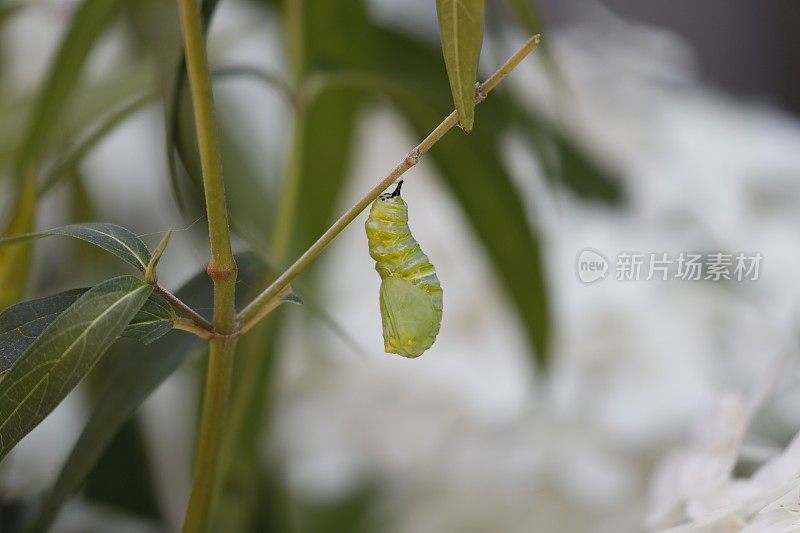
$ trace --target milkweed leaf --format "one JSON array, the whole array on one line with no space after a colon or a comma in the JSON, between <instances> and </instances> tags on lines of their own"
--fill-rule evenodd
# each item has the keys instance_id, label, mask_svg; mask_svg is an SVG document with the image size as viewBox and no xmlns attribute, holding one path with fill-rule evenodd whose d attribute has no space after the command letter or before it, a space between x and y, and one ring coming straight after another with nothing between
<instances>
[{"instance_id":1,"label":"milkweed leaf","mask_svg":"<svg viewBox=\"0 0 800 533\"><path fill-rule=\"evenodd\" d=\"M18 303L0 313L0 368L0 373L7 371L19 357L44 331L54 320L90 289L80 288L66 291L53 295ZM172 329L176 315L175 311L160 294L153 293L123 331L122 336L134 338L145 344L153 342Z\"/></svg>"},{"instance_id":2,"label":"milkweed leaf","mask_svg":"<svg viewBox=\"0 0 800 533\"><path fill-rule=\"evenodd\" d=\"M0 240L0 247L14 244L44 237L57 235L73 237L91 243L120 258L144 273L151 259L151 255L145 244L134 234L129 230L116 224L101 222L68 225L40 232L18 235Z\"/></svg>"},{"instance_id":3,"label":"milkweed leaf","mask_svg":"<svg viewBox=\"0 0 800 533\"><path fill-rule=\"evenodd\" d=\"M595 156L582 147L573 137L554 124L550 120L526 107L522 102L511 101L513 105L509 112L515 122L520 128L522 134L538 152L547 178L560 183L571 191L578 197L586 200L597 201L616 206L624 204L625 195L620 184Z\"/></svg>"},{"instance_id":4,"label":"milkweed leaf","mask_svg":"<svg viewBox=\"0 0 800 533\"><path fill-rule=\"evenodd\" d=\"M41 187L41 194L45 193L64 179L75 176L82 161L92 149L119 125L153 99L151 94L136 98L119 108L111 111L101 118L91 131L76 143L65 153L48 173Z\"/></svg>"},{"instance_id":5,"label":"milkweed leaf","mask_svg":"<svg viewBox=\"0 0 800 533\"><path fill-rule=\"evenodd\" d=\"M460 126L469 133L473 128L478 61L482 43L484 24L484 0L436 0L442 50L454 103L459 115Z\"/></svg>"},{"instance_id":6,"label":"milkweed leaf","mask_svg":"<svg viewBox=\"0 0 800 533\"><path fill-rule=\"evenodd\" d=\"M175 331L148 346L130 346L104 361L104 382L95 395L95 401L88 421L65 463L55 483L45 496L28 531L43 532L49 528L63 504L81 485L117 432L147 397L168 377L172 374L201 343L197 336ZM211 309L213 304L211 280L203 269L177 291L176 295L191 307L201 312ZM264 274L265 266L253 253L236 254L238 273L237 283L247 285L255 284ZM246 291L238 291L238 304L243 304Z\"/></svg>"},{"instance_id":7,"label":"milkweed leaf","mask_svg":"<svg viewBox=\"0 0 800 533\"><path fill-rule=\"evenodd\" d=\"M95 42L107 27L118 16L128 0L85 0L76 11L52 61L49 73L38 96L37 101L15 164L15 173L20 175L40 158L49 136L62 113L68 98L76 85L84 63Z\"/></svg>"},{"instance_id":8,"label":"milkweed leaf","mask_svg":"<svg viewBox=\"0 0 800 533\"><path fill-rule=\"evenodd\" d=\"M52 411L91 369L142 307L152 292L152 287L131 276L122 276L104 282L89 290L47 327L44 331L23 353L0 384L0 458L4 457L16 444Z\"/></svg>"}]
</instances>

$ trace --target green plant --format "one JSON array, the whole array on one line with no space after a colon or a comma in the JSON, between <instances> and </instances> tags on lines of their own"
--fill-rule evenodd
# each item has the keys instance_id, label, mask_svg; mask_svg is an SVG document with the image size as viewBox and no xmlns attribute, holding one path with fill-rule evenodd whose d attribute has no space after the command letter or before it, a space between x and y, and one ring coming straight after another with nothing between
<instances>
[{"instance_id":1,"label":"green plant","mask_svg":"<svg viewBox=\"0 0 800 533\"><path fill-rule=\"evenodd\" d=\"M244 421L269 408L258 393L268 381L280 319L275 312L286 301L299 302L290 285L371 202L435 147L433 158L474 224L519 310L539 364L548 354L548 313L535 233L531 231L497 151L497 134L507 121L501 104L489 105L470 136L444 137L460 121L464 132L472 130L476 107L540 42L533 36L485 82L475 85L483 31L483 0L437 0L442 48L455 110L437 125L443 109L453 108L445 87L430 73L440 71L438 52L425 44L370 21L360 0L328 2L286 1L282 7L291 80L249 67L210 70L204 36L217 1L178 0L174 32L179 26L183 45L161 59L166 69L163 95L169 160L175 194L185 209L198 208L207 215L210 257L206 270L213 287L208 297L202 273L175 294L160 284L156 269L172 235L168 231L153 252L131 231L111 223L79 223L35 233L37 201L62 184L80 185L80 161L116 125L156 97L150 75L136 64L120 76L129 101L119 108L94 97L90 120L70 115L69 99L101 88L80 85L79 71L103 30L123 15L142 33L150 26L135 22L149 8L120 0L85 0L75 14L37 99L30 103L30 119L18 130L21 141L4 164L16 195L0 246L0 337L0 458L4 457L98 364L115 341L124 336L160 346L157 354L135 345L128 354L108 356L101 366L103 384L95 390L96 406L60 477L27 527L42 532L52 523L62 503L81 485L138 405L195 350L207 346L208 362L191 495L183 531L238 530L251 526L258 506L245 500L243 513L226 510L225 486L261 491L254 456L260 427L248 428ZM282 265L296 253L298 258L284 269L271 268L251 255L234 257L223 163L231 144L215 108L211 82L224 76L254 76L288 97L295 114L290 158L268 244L274 264ZM380 94L393 104L424 139L339 218L331 222L333 202L345 179L348 153L363 94ZM115 277L91 287L22 302L34 239L56 235L67 236L91 243L131 265L139 275ZM554 137L582 162L589 181L603 181L600 172L561 137ZM262 289L251 296L235 289L240 278ZM545 126L530 118L525 127L550 139ZM66 131L80 140L65 147L55 140ZM481 219L480 211L486 204L495 206L491 217ZM209 319L200 313L210 303L214 313ZM243 181L246 168L228 172ZM307 198L308 213L300 210L299 198ZM497 234L507 234L503 244L496 243ZM249 229L233 227L245 237ZM526 14L523 2L513 6ZM186 333L167 335L173 328Z\"/></svg>"}]
</instances>

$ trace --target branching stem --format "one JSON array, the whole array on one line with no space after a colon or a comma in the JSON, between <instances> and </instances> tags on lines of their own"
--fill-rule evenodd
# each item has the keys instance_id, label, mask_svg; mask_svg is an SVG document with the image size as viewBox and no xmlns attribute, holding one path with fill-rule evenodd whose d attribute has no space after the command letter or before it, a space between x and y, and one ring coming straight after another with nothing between
<instances>
[{"instance_id":1,"label":"branching stem","mask_svg":"<svg viewBox=\"0 0 800 533\"><path fill-rule=\"evenodd\" d=\"M249 325L266 315L265 308L273 306L278 296L289 284L300 273L365 209L387 188L418 162L448 131L458 124L459 119L457 111L453 111L418 145L380 181L349 209L313 244L268 287L237 315L237 321ZM534 35L488 79L476 88L476 103L480 103L521 61L537 47L540 41L540 35Z\"/></svg>"},{"instance_id":2,"label":"branching stem","mask_svg":"<svg viewBox=\"0 0 800 533\"><path fill-rule=\"evenodd\" d=\"M220 450L227 420L236 337L231 335L235 329L235 303L236 265L231 248L228 217L216 123L211 79L205 47L204 34L198 2L194 0L178 0L187 71L191 93L202 172L208 222L211 257L207 270L214 284L214 297L213 336L209 343L209 355L191 493L183 528L184 533L194 533L208 530L214 510L220 483Z\"/></svg>"}]
</instances>

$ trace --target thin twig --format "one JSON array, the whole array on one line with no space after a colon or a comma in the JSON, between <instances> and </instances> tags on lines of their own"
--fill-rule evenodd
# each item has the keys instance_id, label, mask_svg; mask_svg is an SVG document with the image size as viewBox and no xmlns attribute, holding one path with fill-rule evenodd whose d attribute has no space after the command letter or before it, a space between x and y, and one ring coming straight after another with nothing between
<instances>
[{"instance_id":1,"label":"thin twig","mask_svg":"<svg viewBox=\"0 0 800 533\"><path fill-rule=\"evenodd\" d=\"M459 123L458 111L454 111L446 118L396 166L355 204L349 209L312 245L268 287L237 315L237 323L251 325L267 314L263 310L273 305L279 295L291 281L305 269L331 242L340 233L387 188L418 162L421 157L452 128ZM540 35L534 35L488 79L476 88L476 104L481 102L521 61L537 47L540 41Z\"/></svg>"},{"instance_id":2,"label":"thin twig","mask_svg":"<svg viewBox=\"0 0 800 533\"><path fill-rule=\"evenodd\" d=\"M207 340L211 340L216 334L208 330L197 325L196 322L191 319L182 317L177 317L173 323L173 328L192 333L201 338Z\"/></svg>"},{"instance_id":3,"label":"thin twig","mask_svg":"<svg viewBox=\"0 0 800 533\"><path fill-rule=\"evenodd\" d=\"M183 302L175 295L163 287L159 283L154 286L155 291L167 300L175 310L180 312L190 318L192 322L201 328L209 332L213 332L215 327L206 319L189 306Z\"/></svg>"}]
</instances>

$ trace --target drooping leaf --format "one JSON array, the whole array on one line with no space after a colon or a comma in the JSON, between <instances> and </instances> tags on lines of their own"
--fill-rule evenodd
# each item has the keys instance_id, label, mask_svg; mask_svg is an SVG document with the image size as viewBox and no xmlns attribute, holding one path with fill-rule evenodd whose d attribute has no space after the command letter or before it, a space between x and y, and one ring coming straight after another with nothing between
<instances>
[{"instance_id":1,"label":"drooping leaf","mask_svg":"<svg viewBox=\"0 0 800 533\"><path fill-rule=\"evenodd\" d=\"M122 425L154 390L183 363L187 356L201 344L198 338L183 332L175 331L146 347L132 346L104 362L104 384L97 392L90 417L82 433L65 463L54 486L46 495L29 531L44 532L51 525L62 505L81 485L111 440ZM180 299L199 312L207 314L213 305L212 288L208 274L203 269L175 293ZM264 275L265 266L252 252L236 255L238 274L237 282L247 287ZM237 291L237 305L243 305L246 291Z\"/></svg>"},{"instance_id":2,"label":"drooping leaf","mask_svg":"<svg viewBox=\"0 0 800 533\"><path fill-rule=\"evenodd\" d=\"M27 283L31 253L31 247L29 243L22 243L6 248L0 248L0 311L22 299ZM30 232L33 228L38 197L36 180L37 176L35 172L30 172L24 177L18 198L11 218L4 232L4 236L20 233Z\"/></svg>"},{"instance_id":3,"label":"drooping leaf","mask_svg":"<svg viewBox=\"0 0 800 533\"><path fill-rule=\"evenodd\" d=\"M147 397L184 362L188 355L200 346L199 338L180 332L175 332L146 347L131 347L116 354L104 363L104 383L98 388L90 417L79 438L66 461L53 487L47 492L41 505L36 511L33 522L27 530L31 532L44 532L48 530L64 502L77 491L118 431Z\"/></svg>"},{"instance_id":4,"label":"drooping leaf","mask_svg":"<svg viewBox=\"0 0 800 533\"><path fill-rule=\"evenodd\" d=\"M48 136L44 148L46 152L61 150L76 139L81 139L98 120L119 108L121 102L127 102L154 91L155 80L151 65L145 58L121 65L100 80L88 80L81 85L80 91L73 91L59 121L51 126L52 132ZM29 118L32 114L37 102L29 92L4 95L0 102L0 122L3 126L0 130L0 166L13 165L18 153L19 143L25 134Z\"/></svg>"},{"instance_id":5,"label":"drooping leaf","mask_svg":"<svg viewBox=\"0 0 800 533\"><path fill-rule=\"evenodd\" d=\"M164 56L166 65L163 82L164 110L168 164L173 192L180 207L184 212L187 208L183 194L188 190L198 198L202 199L202 176L199 166L199 155L194 130L194 121L191 105L184 54L181 41L173 39L174 50ZM201 0L201 15L204 31L208 29L210 22L219 0ZM188 175L188 184L182 177L184 172Z\"/></svg>"},{"instance_id":6,"label":"drooping leaf","mask_svg":"<svg viewBox=\"0 0 800 533\"><path fill-rule=\"evenodd\" d=\"M140 417L129 418L121 427L97 462L96 468L87 476L82 495L85 499L122 512L156 522L162 522L164 517L157 479L157 472ZM105 379L105 374L99 374L97 379ZM114 355L110 353L103 359L109 359ZM124 478L124 483L119 482Z\"/></svg>"},{"instance_id":7,"label":"drooping leaf","mask_svg":"<svg viewBox=\"0 0 800 533\"><path fill-rule=\"evenodd\" d=\"M145 303L153 288L132 276L122 276L101 283L84 294L66 311L57 317L25 351L0 383L0 458L4 457L17 443L51 412L92 368L110 345L114 342Z\"/></svg>"},{"instance_id":8,"label":"drooping leaf","mask_svg":"<svg viewBox=\"0 0 800 533\"><path fill-rule=\"evenodd\" d=\"M101 118L98 124L86 135L76 143L65 153L48 173L41 187L41 194L45 193L66 178L74 177L81 162L92 149L112 131L125 120L153 100L153 96L149 94L137 98Z\"/></svg>"},{"instance_id":9,"label":"drooping leaf","mask_svg":"<svg viewBox=\"0 0 800 533\"><path fill-rule=\"evenodd\" d=\"M129 230L116 224L101 222L73 224L35 233L31 233L0 239L0 247L14 244L44 237L57 235L74 237L95 245L120 258L144 273L151 258L151 254L144 243L133 233Z\"/></svg>"},{"instance_id":10,"label":"drooping leaf","mask_svg":"<svg viewBox=\"0 0 800 533\"><path fill-rule=\"evenodd\" d=\"M483 38L484 20L484 0L437 0L436 2L442 49L454 103L459 115L459 119L462 129L468 133L473 128L478 61Z\"/></svg>"},{"instance_id":11,"label":"drooping leaf","mask_svg":"<svg viewBox=\"0 0 800 533\"><path fill-rule=\"evenodd\" d=\"M95 42L103 32L121 12L127 0L85 0L76 11L51 63L51 67L40 93L15 163L15 173L20 176L40 158L54 126L63 112L65 105L77 82L84 63Z\"/></svg>"},{"instance_id":12,"label":"drooping leaf","mask_svg":"<svg viewBox=\"0 0 800 533\"><path fill-rule=\"evenodd\" d=\"M625 202L624 193L619 183L600 162L567 133L539 114L533 112L520 102L511 101L509 114L516 125L520 126L521 133L538 153L547 178L552 181L559 182L579 197L587 200L598 201L613 205L619 205Z\"/></svg>"}]
</instances>

